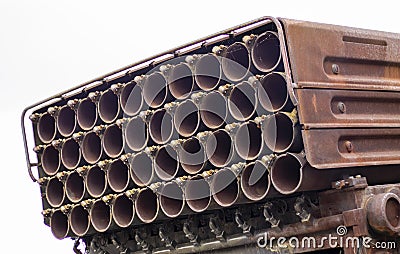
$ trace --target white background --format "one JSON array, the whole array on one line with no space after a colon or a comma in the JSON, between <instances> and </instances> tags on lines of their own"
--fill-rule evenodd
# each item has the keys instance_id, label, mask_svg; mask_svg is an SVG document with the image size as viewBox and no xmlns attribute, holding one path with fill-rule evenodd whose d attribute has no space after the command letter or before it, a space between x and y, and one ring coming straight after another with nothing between
<instances>
[{"instance_id":1,"label":"white background","mask_svg":"<svg viewBox=\"0 0 400 254\"><path fill-rule=\"evenodd\" d=\"M61 1L1 1L0 2L0 91L1 130L0 161L2 166L0 170L1 220L0 233L2 245L2 253L72 253L72 240L59 241L52 236L49 228L42 223L41 204L38 185L32 183L27 173L19 123L21 113L24 107L81 83L149 56L213 33L265 15L396 32L400 33L399 8L394 1L295 1L229 1L225 2L204 0L196 1Z\"/></svg>"}]
</instances>

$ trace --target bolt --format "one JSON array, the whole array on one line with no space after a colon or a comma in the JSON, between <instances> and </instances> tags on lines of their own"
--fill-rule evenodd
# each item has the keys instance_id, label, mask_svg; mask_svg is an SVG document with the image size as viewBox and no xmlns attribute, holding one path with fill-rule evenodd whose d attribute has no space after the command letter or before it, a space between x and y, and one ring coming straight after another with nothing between
<instances>
[{"instance_id":1,"label":"bolt","mask_svg":"<svg viewBox=\"0 0 400 254\"><path fill-rule=\"evenodd\" d=\"M339 102L337 105L338 110L342 113L345 113L346 111L346 107L344 103L343 102Z\"/></svg>"},{"instance_id":2,"label":"bolt","mask_svg":"<svg viewBox=\"0 0 400 254\"><path fill-rule=\"evenodd\" d=\"M349 141L345 141L345 144L344 142L347 151L350 153L353 152L353 146L351 142Z\"/></svg>"},{"instance_id":3,"label":"bolt","mask_svg":"<svg viewBox=\"0 0 400 254\"><path fill-rule=\"evenodd\" d=\"M332 70L333 74L339 74L339 69L340 71L339 67L340 66L336 64L332 64Z\"/></svg>"},{"instance_id":4,"label":"bolt","mask_svg":"<svg viewBox=\"0 0 400 254\"><path fill-rule=\"evenodd\" d=\"M34 146L33 151L36 153L41 153L39 152L43 151L44 147L43 145L39 145L35 147Z\"/></svg>"},{"instance_id":5,"label":"bolt","mask_svg":"<svg viewBox=\"0 0 400 254\"><path fill-rule=\"evenodd\" d=\"M40 114L36 113L31 115L30 114L29 119L33 122L37 122L40 117Z\"/></svg>"}]
</instances>

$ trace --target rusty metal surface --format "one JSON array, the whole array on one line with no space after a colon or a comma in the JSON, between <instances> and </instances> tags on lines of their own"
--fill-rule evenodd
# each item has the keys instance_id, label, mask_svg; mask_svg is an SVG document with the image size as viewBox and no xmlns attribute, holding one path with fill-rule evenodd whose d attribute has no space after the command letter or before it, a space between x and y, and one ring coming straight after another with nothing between
<instances>
[{"instance_id":1,"label":"rusty metal surface","mask_svg":"<svg viewBox=\"0 0 400 254\"><path fill-rule=\"evenodd\" d=\"M395 164L400 162L399 152L400 148L399 129L388 129L400 126L400 93L400 35L391 33L285 19L280 19L285 32L287 49L296 97L298 104L299 120L304 129L303 134L304 143L308 161L313 166L317 168L330 168L375 165Z\"/></svg>"},{"instance_id":2,"label":"rusty metal surface","mask_svg":"<svg viewBox=\"0 0 400 254\"><path fill-rule=\"evenodd\" d=\"M380 90L400 90L400 34L375 31L309 22L281 19L285 31L287 42L287 47L292 70L293 80L299 87L313 87L351 89Z\"/></svg>"},{"instance_id":3,"label":"rusty metal surface","mask_svg":"<svg viewBox=\"0 0 400 254\"><path fill-rule=\"evenodd\" d=\"M298 97L299 105L298 110L300 123L304 125L305 129L314 128L373 127L400 127L400 93L396 92L357 91L329 89L297 89L296 93Z\"/></svg>"},{"instance_id":4,"label":"rusty metal surface","mask_svg":"<svg viewBox=\"0 0 400 254\"><path fill-rule=\"evenodd\" d=\"M400 128L375 128L365 129L349 128L347 129L317 129L303 130L302 133L308 162L313 166L319 169L328 168L374 165L393 164L400 164Z\"/></svg>"}]
</instances>

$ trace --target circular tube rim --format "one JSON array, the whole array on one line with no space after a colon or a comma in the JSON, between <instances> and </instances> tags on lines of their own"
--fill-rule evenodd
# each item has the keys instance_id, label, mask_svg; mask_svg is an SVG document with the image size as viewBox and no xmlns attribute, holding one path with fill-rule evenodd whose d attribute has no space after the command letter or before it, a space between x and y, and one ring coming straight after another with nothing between
<instances>
[{"instance_id":1,"label":"circular tube rim","mask_svg":"<svg viewBox=\"0 0 400 254\"><path fill-rule=\"evenodd\" d=\"M90 164L94 164L98 162L101 158L103 154L103 151L101 138L99 135L92 131L87 133L86 134L83 138L81 146L82 155L85 161ZM88 140L89 137L98 139L98 143L99 147L97 147L99 151L98 156L95 158L91 158L95 156L92 155L93 151L90 151L90 154L87 153L89 153L88 149L92 150L93 146L92 148L88 143L93 143L93 140L90 142Z\"/></svg>"},{"instance_id":2,"label":"circular tube rim","mask_svg":"<svg viewBox=\"0 0 400 254\"><path fill-rule=\"evenodd\" d=\"M143 98L147 105L152 108L158 108L162 106L164 104L168 97L168 82L164 75L160 72L155 72L145 77L143 85L142 92ZM157 81L154 83L161 81L163 84L162 89L159 85L158 87L159 84L155 84L157 85L156 89L157 89L161 88L154 96L154 88L150 89L149 87L151 83L151 81ZM161 99L160 101L155 102L153 101L158 100L161 98L157 98L159 97L161 93L165 93L163 97ZM159 79L161 80L156 80Z\"/></svg>"},{"instance_id":3,"label":"circular tube rim","mask_svg":"<svg viewBox=\"0 0 400 254\"><path fill-rule=\"evenodd\" d=\"M45 143L45 144L49 143L54 140L55 136L56 138L57 132L56 122L55 118L48 113L43 113L38 120L37 125L36 127L38 136L41 142ZM51 122L46 122L46 126L48 125L52 125L50 126L51 130L50 131L45 127L41 126L45 123L41 122L45 120L49 121ZM50 133L45 133L48 132Z\"/></svg>"},{"instance_id":4,"label":"circular tube rim","mask_svg":"<svg viewBox=\"0 0 400 254\"><path fill-rule=\"evenodd\" d=\"M159 213L160 207L159 200L157 196L153 191L148 188L144 188L146 189L142 189L138 194L136 199L135 200L135 208L136 214L141 221L145 223L151 223L156 220L157 217ZM156 208L154 212L154 216L148 219L143 217L145 216L144 215L142 211L138 209L139 205L138 204L139 201L137 200L143 201L139 199L144 192L148 193L149 191L150 195L154 195L153 197L155 201Z\"/></svg>"},{"instance_id":5,"label":"circular tube rim","mask_svg":"<svg viewBox=\"0 0 400 254\"><path fill-rule=\"evenodd\" d=\"M55 210L51 216L50 221L50 225L51 231L53 235L56 239L61 240L68 236L70 229L69 221L68 220L68 216L64 214L61 210ZM62 216L66 223L66 229L64 234L56 234L55 230L54 225L55 216L59 216L58 215Z\"/></svg>"},{"instance_id":6,"label":"circular tube rim","mask_svg":"<svg viewBox=\"0 0 400 254\"><path fill-rule=\"evenodd\" d=\"M105 130L101 140L102 140L102 148L106 155L112 158L115 158L119 156L123 153L124 149L123 138L123 132L121 128L117 125L115 124L107 127ZM119 147L119 150L115 149L115 151L111 151L116 147ZM119 133L112 133L112 131L116 131ZM119 144L112 143L115 142L119 141ZM116 140L116 138L120 139L121 140Z\"/></svg>"},{"instance_id":7,"label":"circular tube rim","mask_svg":"<svg viewBox=\"0 0 400 254\"><path fill-rule=\"evenodd\" d=\"M110 89L105 91L104 91L99 98L98 105L97 104L98 110L98 114L101 120L105 122L106 123L111 123L115 121L118 117L120 113L120 104L118 96ZM107 106L103 104L106 103L104 100L114 100L112 101L107 101ZM113 112L108 111L111 110L108 108L114 109ZM114 105L110 106L110 103L115 104L117 105Z\"/></svg>"},{"instance_id":8,"label":"circular tube rim","mask_svg":"<svg viewBox=\"0 0 400 254\"><path fill-rule=\"evenodd\" d=\"M75 205L71 210L71 212L69 218L70 227L72 231L72 232L78 236L84 236L89 230L91 225L90 218L90 214L85 208L80 205ZM75 227L77 227L73 221L72 221L74 216L73 215L75 211L76 213L76 209L83 209L84 212L87 213L87 222L88 222L86 227L84 231L82 232ZM77 217L81 217L83 216L79 216Z\"/></svg>"},{"instance_id":9,"label":"circular tube rim","mask_svg":"<svg viewBox=\"0 0 400 254\"><path fill-rule=\"evenodd\" d=\"M64 137L68 137L72 135L75 132L77 125L76 113L75 110L74 110L68 106L64 106L59 110L56 122L58 132ZM63 114L68 114L64 117L72 117L69 115L67 115L72 112L73 114L73 125L71 128L68 132L68 129L62 123L61 125L61 120L66 120L61 117ZM68 113L65 113L67 111ZM70 120L72 119L67 119ZM63 128L65 127L66 129Z\"/></svg>"},{"instance_id":10,"label":"circular tube rim","mask_svg":"<svg viewBox=\"0 0 400 254\"><path fill-rule=\"evenodd\" d=\"M120 227L125 228L130 226L133 222L135 218L136 213L135 212L135 206L134 201L133 201L124 194L120 194L122 195L119 195L115 198L114 203L112 206L112 212L113 216L112 216L115 223ZM132 215L129 221L130 222L124 223L121 220L123 219L118 219L116 215L119 214L116 212L116 208L119 201L121 198L128 200L132 205ZM125 206L122 207L125 208ZM121 207L120 209L122 209Z\"/></svg>"},{"instance_id":11,"label":"circular tube rim","mask_svg":"<svg viewBox=\"0 0 400 254\"><path fill-rule=\"evenodd\" d=\"M168 78L168 84L169 90L172 96L176 99L180 100L187 99L193 90L195 86L195 79L193 71L187 63L179 63L172 68ZM182 82L182 79L188 78L189 76L178 77L180 76L179 74L177 78L176 76L175 78L177 69L178 70L182 72L184 72L183 68L187 70L186 71L190 72L191 84L190 90L186 93L182 94L181 89L175 88L175 86L179 86L180 82ZM179 92L176 91L179 90Z\"/></svg>"},{"instance_id":12,"label":"circular tube rim","mask_svg":"<svg viewBox=\"0 0 400 254\"><path fill-rule=\"evenodd\" d=\"M142 94L142 89L136 82L132 81L124 86L121 91L119 98L121 106L121 108L126 115L131 116L137 115L143 107L144 101ZM132 105L132 102L138 100L139 98L139 102L137 105L135 104L137 103L133 104L138 107L132 107L137 110L133 110L129 109L128 105ZM132 92L139 93L140 97L136 94L132 95ZM129 94L125 94L129 92Z\"/></svg>"},{"instance_id":13,"label":"circular tube rim","mask_svg":"<svg viewBox=\"0 0 400 254\"><path fill-rule=\"evenodd\" d=\"M174 127L179 134L184 137L188 137L192 136L197 132L200 125L201 118L198 107L194 102L190 100L186 100L179 104L176 109L173 118ZM187 122L188 122L192 123L193 119L193 115L191 114L195 114L196 120L195 124L194 124L190 124L191 130L192 131L188 131L186 130L182 131L182 129L188 129L184 127L188 126ZM185 108L186 110L188 109L183 107L191 107L195 108L196 109L187 114L183 117L178 118L181 114L185 114ZM183 127L182 126L184 123L184 121L186 125ZM177 125L179 121L180 125ZM190 105L188 106L188 104L192 104Z\"/></svg>"},{"instance_id":14,"label":"circular tube rim","mask_svg":"<svg viewBox=\"0 0 400 254\"><path fill-rule=\"evenodd\" d=\"M84 198L86 190L85 181L83 177L79 175L79 173L75 171L68 175L65 182L65 188L66 196L72 203L76 203L81 201ZM68 188L70 181L74 181L70 184L74 184L74 182L76 183L75 179L70 179L73 177L74 177L77 176L81 179L82 185L82 191L80 196L78 197L80 198L73 198L72 195L73 197L72 193L69 192L70 188Z\"/></svg>"},{"instance_id":15,"label":"circular tube rim","mask_svg":"<svg viewBox=\"0 0 400 254\"><path fill-rule=\"evenodd\" d=\"M297 157L290 153L286 153L281 155L276 158L272 165L270 172L271 181L275 189L282 194L287 195L292 194L298 191L303 181L303 164ZM277 168L277 163L285 163L281 160L295 160L291 162L297 163L297 167L291 166L289 171L283 167ZM288 181L287 176L289 172L291 175L291 177ZM293 170L296 170L296 175L293 174ZM284 179L284 183L282 183L282 179ZM290 186L282 186L285 184ZM291 161L286 161L287 164ZM278 168L280 171L277 172ZM279 175L277 178L277 173Z\"/></svg>"},{"instance_id":16,"label":"circular tube rim","mask_svg":"<svg viewBox=\"0 0 400 254\"><path fill-rule=\"evenodd\" d=\"M168 143L172 137L174 132L174 128L173 117L166 109L159 109L154 112L150 119L148 128L151 139L156 143L162 145ZM162 117L161 121L159 126L154 126L155 122L154 118L160 114L163 114ZM165 122L164 121L165 117L167 117L167 128L166 126L168 132L166 138L164 135L163 130Z\"/></svg>"},{"instance_id":17,"label":"circular tube rim","mask_svg":"<svg viewBox=\"0 0 400 254\"><path fill-rule=\"evenodd\" d=\"M123 132L124 136L123 139L124 141L128 146L131 149L135 152L137 152L143 150L146 146L149 140L149 134L148 125L144 122L142 118L138 117L133 117L135 118L130 119L127 124ZM144 126L144 132L145 138L143 141L141 146L135 145L134 147L133 141L129 138L128 137L128 131L129 133L132 127L130 126L136 122L137 121L139 121L143 124L142 127ZM134 133L136 130L136 128L133 129L135 129ZM134 139L137 140L137 139L138 138Z\"/></svg>"},{"instance_id":18,"label":"circular tube rim","mask_svg":"<svg viewBox=\"0 0 400 254\"><path fill-rule=\"evenodd\" d=\"M104 195L105 191L107 190L108 184L107 179L106 172L103 170L98 166L94 166L90 168L89 168L86 174L85 183L87 192L88 192L90 196L94 198L98 198ZM93 186L93 188L89 182L91 180L90 176L94 170L97 170L97 173L99 173L103 174L103 178L101 183L104 183L103 188L96 196L94 190L92 189L96 187L97 190L97 186ZM98 177L93 178L97 180L101 179ZM97 181L96 184L98 183Z\"/></svg>"},{"instance_id":19,"label":"circular tube rim","mask_svg":"<svg viewBox=\"0 0 400 254\"><path fill-rule=\"evenodd\" d=\"M225 77L234 82L237 82L245 78L248 74L250 69L251 63L251 58L250 53L248 48L244 43L240 42L235 42L226 48L223 54L223 55L221 63L222 70L225 76ZM247 66L243 66L242 63L240 63L227 56L232 53L236 53L234 47L241 47L240 51L241 50L245 49L245 50L247 54ZM242 71L245 70L242 75L238 76L234 76L240 71L236 69L242 69ZM237 70L230 70L228 69L233 69L232 68ZM235 66L229 66L233 64Z\"/></svg>"},{"instance_id":20,"label":"circular tube rim","mask_svg":"<svg viewBox=\"0 0 400 254\"><path fill-rule=\"evenodd\" d=\"M112 214L111 207L102 200L100 199L101 200L96 200L93 204L90 210L90 213L91 223L93 227L96 231L101 233L106 231L110 228L112 221ZM109 216L107 224L105 227L98 227L101 226L97 224L104 224L101 222L97 221L98 219L93 214L98 205L104 205L104 207L102 208L108 209ZM100 219L99 219L100 221L102 220Z\"/></svg>"},{"instance_id":21,"label":"circular tube rim","mask_svg":"<svg viewBox=\"0 0 400 254\"><path fill-rule=\"evenodd\" d=\"M209 53L209 54L202 55L197 61L195 64L194 75L195 77L195 81L199 88L203 90L204 91L209 91L213 90L221 83L222 75L222 70L221 63L219 57L218 57L213 54ZM205 68L207 69L210 64L214 64L218 65L218 70L219 70L217 75L213 75L216 74L212 72L210 76L209 73L203 73L199 74L198 72L200 72L200 67ZM204 84L209 83L211 82L202 80L206 77L207 80L207 78L216 79L212 86L208 86ZM207 60L212 61L214 61L214 63L209 63L204 64L203 62ZM201 72L209 72L210 70L203 71L203 68ZM206 66L204 66L200 65L202 64Z\"/></svg>"},{"instance_id":22,"label":"circular tube rim","mask_svg":"<svg viewBox=\"0 0 400 254\"><path fill-rule=\"evenodd\" d=\"M271 186L271 179L267 168L263 163L259 161L256 161L246 165L241 174L240 182L240 186L243 193L247 198L253 201L259 201L265 198L268 194L270 190ZM267 174L267 187L265 191L262 195L256 196L258 195L253 193L256 191L250 189L256 187L247 186L247 180L245 182L244 178L246 177L247 178L247 171L251 171L249 178L249 180L251 180L254 169L257 165L260 165L265 168L265 172L261 177L264 177L264 174ZM261 181L261 178L260 179L252 186L259 184L259 181Z\"/></svg>"},{"instance_id":23,"label":"circular tube rim","mask_svg":"<svg viewBox=\"0 0 400 254\"><path fill-rule=\"evenodd\" d=\"M46 186L46 199L49 204L53 207L59 207L64 203L65 199L65 187L64 183L57 178L58 177L54 177L50 179ZM50 183L54 181L57 181L58 184L61 184L62 188L61 194L61 198L58 203L52 202L55 200L51 200L54 198L49 198L50 193L54 191L49 190L50 186ZM59 187L61 186L56 186ZM59 192L58 194L60 194Z\"/></svg>"},{"instance_id":24,"label":"circular tube rim","mask_svg":"<svg viewBox=\"0 0 400 254\"><path fill-rule=\"evenodd\" d=\"M178 217L182 212L185 206L185 199L183 190L180 187L176 182L170 182L166 184L165 184L160 191L159 199L160 207L163 212L167 217L174 218ZM167 197L164 195L163 195L166 188L168 188L169 185L177 185L174 187L177 187L181 193L181 203L182 201L179 211L172 215L170 211L167 211L166 207L163 205L164 201L163 197ZM171 196L166 198L170 198L171 200Z\"/></svg>"},{"instance_id":25,"label":"circular tube rim","mask_svg":"<svg viewBox=\"0 0 400 254\"><path fill-rule=\"evenodd\" d=\"M282 52L280 46L280 42L279 35L275 32L271 31L267 31L264 33L259 35L254 42L251 52L251 58L252 62L257 69L262 72L270 72L277 68L280 63L282 60ZM278 58L274 63L267 67L266 67L261 66L266 63L260 63L257 59L255 51L258 50L257 46L259 46L260 40L265 39L263 38L267 36L272 36L274 40L278 39L279 47L279 53Z\"/></svg>"},{"instance_id":26,"label":"circular tube rim","mask_svg":"<svg viewBox=\"0 0 400 254\"><path fill-rule=\"evenodd\" d=\"M77 108L76 115L78 125L84 130L89 130L93 128L96 124L98 120L98 110L95 102L88 98L84 98L86 99L81 100ZM93 119L92 120L90 125L86 122L88 118L87 116L88 112L89 109L89 113L95 113L93 114L92 115ZM87 107L91 106L93 108L87 108L81 109L85 105ZM81 111L85 109L87 111Z\"/></svg>"},{"instance_id":27,"label":"circular tube rim","mask_svg":"<svg viewBox=\"0 0 400 254\"><path fill-rule=\"evenodd\" d=\"M197 175L188 180L185 187L184 192L185 202L191 210L197 213L199 213L203 212L208 209L210 205L212 200L212 196L211 189L210 185L205 178L198 175ZM188 195L188 191L191 190L189 185L193 184L193 181L200 181L204 182L205 186L207 186L208 191L209 195L208 193L207 197L194 199L189 199L191 195ZM197 208L192 202L202 200L203 202L203 199L207 198L208 196L208 201L205 206L204 206L200 209ZM199 188L203 190L205 189L203 188ZM191 187L194 188L196 187Z\"/></svg>"},{"instance_id":28,"label":"circular tube rim","mask_svg":"<svg viewBox=\"0 0 400 254\"><path fill-rule=\"evenodd\" d=\"M54 147L55 146L49 145L45 147L42 154L41 155L41 162L43 170L47 175L52 176L56 174L59 170L62 164L59 150ZM47 160L43 157L50 151L46 149L52 149L54 153L55 151L57 154L57 165L53 170L49 170ZM51 164L53 164L52 162Z\"/></svg>"},{"instance_id":29,"label":"circular tube rim","mask_svg":"<svg viewBox=\"0 0 400 254\"><path fill-rule=\"evenodd\" d=\"M240 186L236 176L230 169L226 168L219 171L215 174L213 176L210 186L213 198L215 202L219 205L223 207L229 207L231 206L238 200L240 191ZM231 188L232 183L236 189L236 194L234 198L229 202L222 202L221 197L218 196L222 193L222 192L230 194L232 190L227 190L227 188ZM231 174L231 175L233 181L224 186L220 191L217 187L220 183L221 185L221 181L217 181L219 177L220 179L222 174Z\"/></svg>"}]
</instances>

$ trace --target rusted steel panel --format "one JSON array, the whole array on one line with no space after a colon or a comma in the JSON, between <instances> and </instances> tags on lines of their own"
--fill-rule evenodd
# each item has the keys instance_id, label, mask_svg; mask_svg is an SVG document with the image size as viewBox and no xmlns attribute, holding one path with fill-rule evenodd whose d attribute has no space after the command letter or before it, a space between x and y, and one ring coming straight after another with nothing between
<instances>
[{"instance_id":1,"label":"rusted steel panel","mask_svg":"<svg viewBox=\"0 0 400 254\"><path fill-rule=\"evenodd\" d=\"M282 19L287 41L287 47L293 75L293 81L300 87L317 87L351 89L384 90L400 90L400 34L374 31L308 22Z\"/></svg>"},{"instance_id":2,"label":"rusted steel panel","mask_svg":"<svg viewBox=\"0 0 400 254\"><path fill-rule=\"evenodd\" d=\"M306 129L311 128L331 128L354 127L400 127L400 93L396 92L357 91L329 89L296 89L296 93L298 97L299 104L298 109L300 123L304 125Z\"/></svg>"},{"instance_id":3,"label":"rusted steel panel","mask_svg":"<svg viewBox=\"0 0 400 254\"><path fill-rule=\"evenodd\" d=\"M350 128L348 129L319 129L303 130L302 133L308 162L313 166L319 169L358 166L396 164L400 164L400 128L374 128L364 129Z\"/></svg>"}]
</instances>

